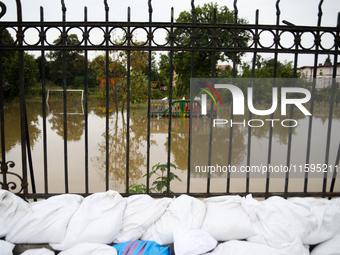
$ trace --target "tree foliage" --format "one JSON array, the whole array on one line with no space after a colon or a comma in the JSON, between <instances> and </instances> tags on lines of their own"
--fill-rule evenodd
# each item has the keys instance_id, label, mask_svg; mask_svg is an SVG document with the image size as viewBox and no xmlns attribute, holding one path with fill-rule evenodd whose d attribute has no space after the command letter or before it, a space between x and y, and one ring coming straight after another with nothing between
<instances>
[{"instance_id":1,"label":"tree foliage","mask_svg":"<svg viewBox=\"0 0 340 255\"><path fill-rule=\"evenodd\" d=\"M274 77L274 73L275 59L271 58L272 59L263 59L262 56L258 55L255 62L255 69L254 78L272 78ZM293 78L294 76L294 72L291 61L289 62L287 61L283 62L277 61L277 69L276 78ZM247 63L243 63L242 67L241 67L243 71L242 78L250 78L252 70L251 66Z\"/></svg>"},{"instance_id":2,"label":"tree foliage","mask_svg":"<svg viewBox=\"0 0 340 255\"><path fill-rule=\"evenodd\" d=\"M196 51L194 54L194 77L210 77L212 74L212 66L216 65L218 61L224 61L230 59L234 56L231 52L215 52L215 62L213 63L212 52ZM216 9L216 22L221 24L234 23L234 16L233 11L230 11L227 6L218 7L218 4L209 3L202 6L196 6L196 23L213 23L214 9ZM191 70L191 52L174 52L174 70L181 80L176 86L178 86L177 90L180 95L189 94ZM211 34L215 32L210 29L200 29L195 31L196 35L196 44L203 46L207 46L212 43ZM187 29L177 29L175 32L175 38L176 44L183 45L190 45L192 31ZM226 30L216 30L218 45L225 46L232 44L232 35L230 31ZM169 77L169 56L163 55L162 54L160 62L161 77L163 77L163 81L166 81L166 74L167 72ZM182 11L176 21L176 22L185 23L192 23L192 14L187 11ZM238 31L238 43L241 47L246 45L250 35L244 31ZM247 22L243 19L238 19L238 23L243 24ZM241 57L238 54L238 59Z\"/></svg>"},{"instance_id":3,"label":"tree foliage","mask_svg":"<svg viewBox=\"0 0 340 255\"><path fill-rule=\"evenodd\" d=\"M45 69L45 78L46 80L50 80L51 79L50 74L50 64L46 59L41 56L37 57L36 61L38 65L39 71L39 80L42 81L42 66L44 63Z\"/></svg>"},{"instance_id":4,"label":"tree foliage","mask_svg":"<svg viewBox=\"0 0 340 255\"><path fill-rule=\"evenodd\" d=\"M46 55L50 60L50 76L53 83L62 87L63 83L63 57L65 51L66 61L66 80L67 86L74 86L76 77L80 77L77 81L79 84L79 80L84 79L84 63L85 59L80 50L73 50L63 51L59 50L57 51L53 51ZM76 45L81 44L76 34L69 34L65 42L63 42L61 36L53 42L56 45L64 44L67 45Z\"/></svg>"},{"instance_id":5,"label":"tree foliage","mask_svg":"<svg viewBox=\"0 0 340 255\"><path fill-rule=\"evenodd\" d=\"M268 59L264 59L262 56L258 55L255 63L254 78L262 78L255 80L253 95L253 103L265 103L270 104L272 101L272 90L274 74L275 63L275 59L272 58ZM281 78L294 78L294 72L291 60L290 62L286 61L283 62L277 61L276 66L277 69L275 79L277 77L275 86L279 88L292 86L291 82L288 81ZM243 71L242 78L250 78L252 70L250 64L244 63L242 67ZM280 101L280 92L278 97ZM245 88L243 93L246 93Z\"/></svg>"},{"instance_id":6,"label":"tree foliage","mask_svg":"<svg viewBox=\"0 0 340 255\"><path fill-rule=\"evenodd\" d=\"M4 51L2 55L3 84L4 98L11 98L19 96L19 56L17 51ZM24 80L25 90L28 91L35 86L38 78L39 73L38 66L33 56L27 53L24 53ZM2 43L7 44L14 44L14 40L8 31L5 29L2 33Z\"/></svg>"}]
</instances>

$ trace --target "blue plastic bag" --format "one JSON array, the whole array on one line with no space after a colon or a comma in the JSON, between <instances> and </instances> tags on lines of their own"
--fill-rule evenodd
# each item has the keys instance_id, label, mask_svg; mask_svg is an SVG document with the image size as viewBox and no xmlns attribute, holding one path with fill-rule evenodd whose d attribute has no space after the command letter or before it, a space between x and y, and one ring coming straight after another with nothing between
<instances>
[{"instance_id":1,"label":"blue plastic bag","mask_svg":"<svg viewBox=\"0 0 340 255\"><path fill-rule=\"evenodd\" d=\"M117 250L117 255L149 255L147 254L154 255L171 255L171 247L164 247L153 241L145 241L135 240L137 241L133 241L117 244L112 246Z\"/></svg>"}]
</instances>

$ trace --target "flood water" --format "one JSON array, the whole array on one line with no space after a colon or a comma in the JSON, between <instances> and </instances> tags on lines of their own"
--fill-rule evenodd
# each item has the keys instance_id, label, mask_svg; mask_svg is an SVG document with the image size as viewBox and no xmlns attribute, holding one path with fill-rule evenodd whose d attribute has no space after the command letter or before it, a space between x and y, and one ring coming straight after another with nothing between
<instances>
[{"instance_id":1,"label":"flood water","mask_svg":"<svg viewBox=\"0 0 340 255\"><path fill-rule=\"evenodd\" d=\"M85 193L85 131L84 108L80 101L68 102L67 129L69 193ZM105 122L105 103L101 101L89 102L88 128L89 192L95 192L105 191L106 162ZM63 110L61 102L50 102L47 111L47 149L48 193L54 193L65 192L64 181L64 149ZM109 127L109 188L125 193L126 161L126 129L127 118L126 113L111 111L110 116ZM147 156L147 110L131 109L130 118L130 155L129 159L130 171L130 184L138 184L147 182L143 176L146 172ZM182 182L176 180L171 183L171 190L175 192L186 192L188 157L189 118L174 118L172 119L171 146L171 162L178 167L172 170L179 176ZM43 127L42 108L41 103L33 102L27 102L27 111L36 187L38 193L44 193ZM20 115L19 104L11 103L5 105L5 129L6 161L14 161L16 165L12 171L21 174ZM317 164L325 164L325 157L328 121L328 107L316 105L313 116L313 124L310 157L310 163ZM168 118L151 118L150 163L150 168L157 163L166 163L168 152ZM298 112L294 112L294 119L298 120L298 125L292 129L291 163L297 165L304 164L306 160L307 142L307 134L309 118ZM269 121L262 128L252 128L251 143L251 154L250 161L252 165L266 164L268 155ZM233 129L232 164L238 166L247 165L248 128L236 124ZM272 164L286 165L289 128L277 124L273 129L272 152ZM332 127L329 163L334 166L340 138L340 116L338 108L335 107ZM194 172L195 167L191 167L191 192L206 192L206 177ZM209 136L209 126L206 119L196 118L192 120L194 128L193 139L196 135ZM211 179L211 192L226 192L226 175L222 174ZM230 192L245 192L245 178L232 178L230 184ZM263 192L265 188L265 178L252 178L250 182L250 192ZM229 140L221 147L213 147L216 162L221 158L228 158ZM214 141L221 140L219 134L229 138L229 125L215 127L213 134ZM322 178L310 178L308 182L308 191L322 191ZM270 184L270 192L284 191L284 179L272 178ZM290 180L289 191L303 191L304 178L295 178ZM334 190L340 191L340 184L338 179ZM193 151L192 161L194 161L197 152ZM236 117L235 121L243 122ZM194 139L194 146L198 146ZM269 117L260 117L264 120ZM328 179L328 191L330 182Z\"/></svg>"}]
</instances>

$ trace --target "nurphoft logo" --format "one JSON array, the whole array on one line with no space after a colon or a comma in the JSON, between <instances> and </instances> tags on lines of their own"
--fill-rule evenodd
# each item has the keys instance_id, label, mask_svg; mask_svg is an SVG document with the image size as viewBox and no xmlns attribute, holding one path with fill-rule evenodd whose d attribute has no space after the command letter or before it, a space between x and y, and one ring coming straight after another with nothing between
<instances>
[{"instance_id":1,"label":"nurphoft logo","mask_svg":"<svg viewBox=\"0 0 340 255\"><path fill-rule=\"evenodd\" d=\"M310 92L306 89L302 88L290 87L281 87L281 115L286 115L286 108L287 104L293 104L301 110L306 116L311 114L302 104L307 102L310 100L311 96ZM206 86L210 88L216 94L222 106L221 100L218 94L214 88L223 88L231 90L233 101L233 115L244 115L244 95L241 89L234 85L228 84L215 84L213 89L211 86L204 84ZM249 87L247 90L248 99L247 101L249 110L254 114L259 115L269 115L275 111L277 107L278 101L278 95L276 87L272 88L272 105L270 109L266 110L258 110L254 108L253 103L253 88ZM207 112L207 99L206 94L201 94L201 114L206 116ZM301 93L305 94L305 98L287 98L287 93ZM208 93L213 99L216 105L216 102L211 93ZM206 91L205 88L201 90Z\"/></svg>"}]
</instances>

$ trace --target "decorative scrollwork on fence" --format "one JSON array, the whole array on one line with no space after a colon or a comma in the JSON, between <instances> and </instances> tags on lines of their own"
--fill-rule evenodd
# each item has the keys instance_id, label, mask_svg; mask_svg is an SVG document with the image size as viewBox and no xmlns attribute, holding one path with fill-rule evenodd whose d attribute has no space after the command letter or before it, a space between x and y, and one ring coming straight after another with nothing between
<instances>
[{"instance_id":1,"label":"decorative scrollwork on fence","mask_svg":"<svg viewBox=\"0 0 340 255\"><path fill-rule=\"evenodd\" d=\"M0 161L1 169L0 175L1 173L3 177L3 180L4 181L0 182L0 188L2 189L14 191L18 189L18 185L16 182L12 181L8 181L8 176L14 176L18 178L20 182L20 190L15 193L16 194L18 194L22 192L27 185L27 183L21 176L17 174L12 172L8 172L8 168L14 168L15 164L13 161L3 162Z\"/></svg>"},{"instance_id":2,"label":"decorative scrollwork on fence","mask_svg":"<svg viewBox=\"0 0 340 255\"><path fill-rule=\"evenodd\" d=\"M5 4L2 2L0 2L1 11L0 14L0 20L5 14L7 9Z\"/></svg>"}]
</instances>

